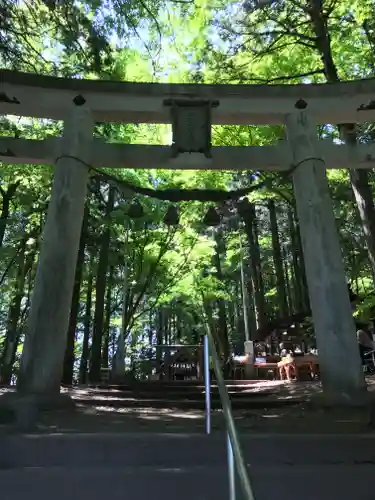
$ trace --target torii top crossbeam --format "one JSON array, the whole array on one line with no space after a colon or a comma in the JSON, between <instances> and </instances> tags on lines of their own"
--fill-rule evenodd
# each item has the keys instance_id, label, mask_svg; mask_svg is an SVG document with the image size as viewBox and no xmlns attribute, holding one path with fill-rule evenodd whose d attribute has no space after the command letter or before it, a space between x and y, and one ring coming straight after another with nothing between
<instances>
[{"instance_id":1,"label":"torii top crossbeam","mask_svg":"<svg viewBox=\"0 0 375 500\"><path fill-rule=\"evenodd\" d=\"M81 106L89 110L93 122L151 123L172 123L173 147L166 146L130 144L106 144L101 140L93 140L90 158L91 164L96 167L127 168L207 169L220 170L288 170L293 162L290 148L286 143L273 146L211 147L211 124L284 124L287 116L306 108L310 120L316 124L351 123L375 120L375 79L334 84L300 85L224 85L133 83L59 78L0 70L0 114L65 120ZM0 160L6 163L52 164L63 152L62 139L57 137L40 141L0 137ZM373 168L375 164L375 146L371 144L358 145L354 150L345 145L339 145L320 141L319 149L326 162L326 168Z\"/></svg>"},{"instance_id":2,"label":"torii top crossbeam","mask_svg":"<svg viewBox=\"0 0 375 500\"><path fill-rule=\"evenodd\" d=\"M375 79L370 79L332 84L266 85L221 85L148 83L134 83L60 78L0 70L0 113L41 118L64 119L75 97L82 96L91 110L95 121L106 122L145 123L171 123L170 110L164 104L166 100L205 100L218 101L218 106L212 110L211 124L275 124L284 123L284 115L293 111L297 102L302 100L307 103L310 117L318 124L357 123L375 120Z\"/></svg>"}]
</instances>

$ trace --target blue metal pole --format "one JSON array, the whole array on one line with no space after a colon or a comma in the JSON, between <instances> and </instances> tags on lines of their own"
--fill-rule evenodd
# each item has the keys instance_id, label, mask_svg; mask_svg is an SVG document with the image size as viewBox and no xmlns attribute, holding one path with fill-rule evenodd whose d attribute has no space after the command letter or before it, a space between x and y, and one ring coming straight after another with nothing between
<instances>
[{"instance_id":1,"label":"blue metal pole","mask_svg":"<svg viewBox=\"0 0 375 500\"><path fill-rule=\"evenodd\" d=\"M209 342L208 335L204 335L204 369L205 391L205 399L206 421L206 433L208 436L211 432L211 396L210 389L211 391L210 376L209 350Z\"/></svg>"},{"instance_id":2,"label":"blue metal pole","mask_svg":"<svg viewBox=\"0 0 375 500\"><path fill-rule=\"evenodd\" d=\"M235 467L233 451L232 447L229 433L227 433L227 450L228 470L229 492L229 500L234 500L236 499L236 495L235 472Z\"/></svg>"}]
</instances>

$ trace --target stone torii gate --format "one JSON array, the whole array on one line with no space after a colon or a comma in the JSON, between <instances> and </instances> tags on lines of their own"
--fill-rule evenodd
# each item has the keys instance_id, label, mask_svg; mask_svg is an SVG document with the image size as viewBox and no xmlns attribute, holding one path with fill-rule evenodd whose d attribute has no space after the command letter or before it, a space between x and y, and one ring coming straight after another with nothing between
<instances>
[{"instance_id":1,"label":"stone torii gate","mask_svg":"<svg viewBox=\"0 0 375 500\"><path fill-rule=\"evenodd\" d=\"M375 80L356 81L331 85L197 85L129 83L64 79L0 70L0 114L64 120L63 138L49 138L41 141L0 137L0 161L8 163L55 164L52 193L47 215L21 365L18 391L47 395L59 391L75 271L90 165L94 167L239 170L287 170L294 166L293 181L302 240L308 285L325 391L332 401L351 402L365 399L365 384L359 358L355 332L339 242L326 175L326 168L375 168L375 145L338 145L318 139L316 124L358 123L375 119ZM92 138L94 122L153 123L172 123L173 146L163 146L110 144ZM286 124L287 140L276 146L248 147L211 147L211 128L213 124L257 125Z\"/></svg>"}]
</instances>

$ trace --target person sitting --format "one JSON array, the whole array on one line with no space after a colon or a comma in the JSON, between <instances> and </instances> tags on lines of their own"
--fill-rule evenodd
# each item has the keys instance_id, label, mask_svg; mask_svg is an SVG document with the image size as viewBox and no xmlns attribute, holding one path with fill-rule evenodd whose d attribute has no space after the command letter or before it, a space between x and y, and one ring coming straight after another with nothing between
<instances>
[{"instance_id":1,"label":"person sitting","mask_svg":"<svg viewBox=\"0 0 375 500\"><path fill-rule=\"evenodd\" d=\"M278 365L280 380L285 380L285 378L290 381L292 380L292 376L295 376L295 372L293 352L286 347L284 343L280 343L279 347L280 351L281 360Z\"/></svg>"},{"instance_id":2,"label":"person sitting","mask_svg":"<svg viewBox=\"0 0 375 500\"><path fill-rule=\"evenodd\" d=\"M373 340L371 339L369 334L366 330L366 326L364 325L358 329L356 333L357 333L357 340L359 348L360 356L361 356L362 364L365 365L366 363L365 357L367 353L371 352L371 351L375 350L375 344Z\"/></svg>"}]
</instances>

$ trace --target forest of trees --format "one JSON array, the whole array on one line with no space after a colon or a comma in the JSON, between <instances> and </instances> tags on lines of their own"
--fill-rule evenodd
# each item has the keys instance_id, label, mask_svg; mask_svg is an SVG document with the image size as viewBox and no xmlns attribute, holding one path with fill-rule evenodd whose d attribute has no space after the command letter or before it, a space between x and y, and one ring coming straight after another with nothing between
<instances>
[{"instance_id":1,"label":"forest of trees","mask_svg":"<svg viewBox=\"0 0 375 500\"><path fill-rule=\"evenodd\" d=\"M151 164L149 170L109 170L91 175L79 248L67 339L62 383L99 381L101 367L111 367L116 352L133 369L143 369L151 353L150 344L196 343L202 333L202 291L212 299L212 314L220 350L225 357L232 348L243 349L245 316L252 336L272 320L306 312L310 309L292 181L276 172L262 172L260 164L247 172L179 171L155 170ZM375 77L375 0L276 0L272 1L192 0L24 0L0 0L0 67L53 76L144 82L196 83L321 83ZM50 195L53 169L49 166L0 164L0 385L15 381L22 351L43 228ZM373 196L375 181L373 170L329 170L328 175L348 284L358 297L355 315L363 321L372 317L375 304L375 216ZM104 173L140 186L155 188L235 189L264 181L263 187L239 202L216 204L192 201L175 204L140 195L132 195ZM111 143L169 144L171 132L166 125L95 124L95 135ZM282 126L214 126L212 139L215 145L272 145L285 138ZM1 117L1 135L38 139L61 134L62 123L46 119ZM320 136L335 141L373 141L375 134L374 124L366 123L357 128L354 124L320 126ZM247 293L247 301L242 301L241 270ZM221 216L217 224L211 224L214 214ZM121 338L125 339L125 353L121 347Z\"/></svg>"}]
</instances>

